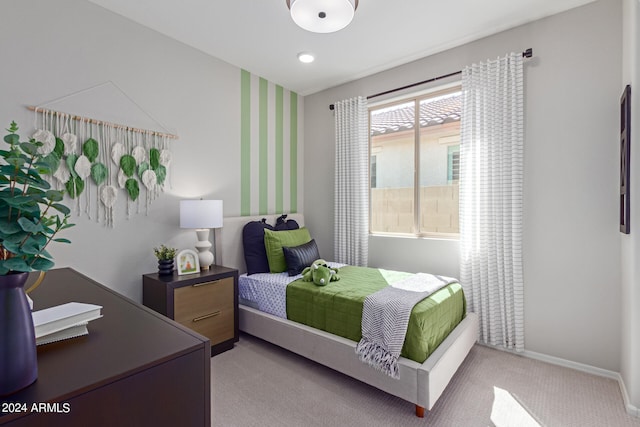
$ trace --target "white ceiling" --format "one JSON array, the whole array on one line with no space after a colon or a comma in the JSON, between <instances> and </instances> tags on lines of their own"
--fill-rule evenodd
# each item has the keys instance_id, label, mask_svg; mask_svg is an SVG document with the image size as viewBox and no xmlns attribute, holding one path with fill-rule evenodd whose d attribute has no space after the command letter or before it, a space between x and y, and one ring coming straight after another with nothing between
<instances>
[{"instance_id":1,"label":"white ceiling","mask_svg":"<svg viewBox=\"0 0 640 427\"><path fill-rule=\"evenodd\" d=\"M360 0L354 19L348 27L335 33L325 34L310 33L296 26L291 19L285 0L90 0L94 3L211 55L303 95L309 94L381 71L547 16L589 3L593 0ZM303 51L312 52L317 58L312 64L302 64L297 59L297 54Z\"/></svg>"}]
</instances>

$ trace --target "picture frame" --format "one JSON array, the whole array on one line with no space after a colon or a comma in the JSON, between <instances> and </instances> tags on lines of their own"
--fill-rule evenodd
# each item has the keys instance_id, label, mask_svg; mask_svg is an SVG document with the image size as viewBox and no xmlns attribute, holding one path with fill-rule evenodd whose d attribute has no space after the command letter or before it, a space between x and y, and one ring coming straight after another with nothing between
<instances>
[{"instance_id":1,"label":"picture frame","mask_svg":"<svg viewBox=\"0 0 640 427\"><path fill-rule=\"evenodd\" d=\"M188 249L184 249L179 252L176 257L177 265L177 269L178 275L183 275L190 274L199 273L200 271L199 259L197 254L194 250Z\"/></svg>"},{"instance_id":2,"label":"picture frame","mask_svg":"<svg viewBox=\"0 0 640 427\"><path fill-rule=\"evenodd\" d=\"M619 220L620 232L626 234L630 234L630 190L629 186L630 182L630 144L631 110L631 86L627 85L622 94L620 100L620 193L620 204L619 208L620 216Z\"/></svg>"}]
</instances>

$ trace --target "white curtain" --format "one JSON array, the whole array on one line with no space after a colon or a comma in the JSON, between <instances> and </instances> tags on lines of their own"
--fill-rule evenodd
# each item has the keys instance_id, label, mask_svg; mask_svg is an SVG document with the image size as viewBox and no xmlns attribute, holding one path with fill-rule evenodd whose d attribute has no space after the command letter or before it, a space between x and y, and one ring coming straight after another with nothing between
<instances>
[{"instance_id":1,"label":"white curtain","mask_svg":"<svg viewBox=\"0 0 640 427\"><path fill-rule=\"evenodd\" d=\"M368 258L368 198L369 190L368 185L369 167L368 134L368 114L366 97L358 97L334 103L336 144L335 169L335 226L334 243L335 261L352 265L366 266Z\"/></svg>"},{"instance_id":2,"label":"white curtain","mask_svg":"<svg viewBox=\"0 0 640 427\"><path fill-rule=\"evenodd\" d=\"M462 73L463 108L461 121L460 178L460 207L461 281L467 297L469 311L476 312L480 319L480 342L518 351L524 351L523 271L522 264L523 147L523 59L521 53L512 53L505 57L466 67Z\"/></svg>"}]
</instances>

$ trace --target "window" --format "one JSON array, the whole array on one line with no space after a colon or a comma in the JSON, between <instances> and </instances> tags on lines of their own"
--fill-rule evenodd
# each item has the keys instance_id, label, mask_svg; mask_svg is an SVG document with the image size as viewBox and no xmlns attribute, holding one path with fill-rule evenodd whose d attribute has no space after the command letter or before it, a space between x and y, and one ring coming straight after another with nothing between
<instances>
[{"instance_id":1,"label":"window","mask_svg":"<svg viewBox=\"0 0 640 427\"><path fill-rule=\"evenodd\" d=\"M459 231L458 220L458 192L460 167L460 129L461 97L460 86L453 88L413 97L394 103L370 108L370 229L371 233L385 233L408 234L423 236L456 236Z\"/></svg>"}]
</instances>

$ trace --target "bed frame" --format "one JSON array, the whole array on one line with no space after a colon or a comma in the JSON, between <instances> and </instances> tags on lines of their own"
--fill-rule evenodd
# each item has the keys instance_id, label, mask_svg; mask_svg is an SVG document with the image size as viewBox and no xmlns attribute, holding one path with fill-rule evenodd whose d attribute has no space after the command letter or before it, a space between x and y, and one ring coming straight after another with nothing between
<instances>
[{"instance_id":1,"label":"bed frame","mask_svg":"<svg viewBox=\"0 0 640 427\"><path fill-rule=\"evenodd\" d=\"M416 415L424 418L425 410L431 410L476 341L478 334L478 316L470 312L423 364L401 357L399 361L400 379L394 379L361 362L355 352L356 342L301 324L271 315L241 304L239 308L239 327L242 331L267 341L319 363L415 404ZM237 268L241 274L246 272L242 244L242 229L247 222L267 218L267 223L274 224L278 215L267 215L256 217L230 217L224 219L224 225L221 231L221 245L217 247L220 255L217 261L226 266ZM301 214L291 214L287 219L294 219L302 226L305 220Z\"/></svg>"}]
</instances>

